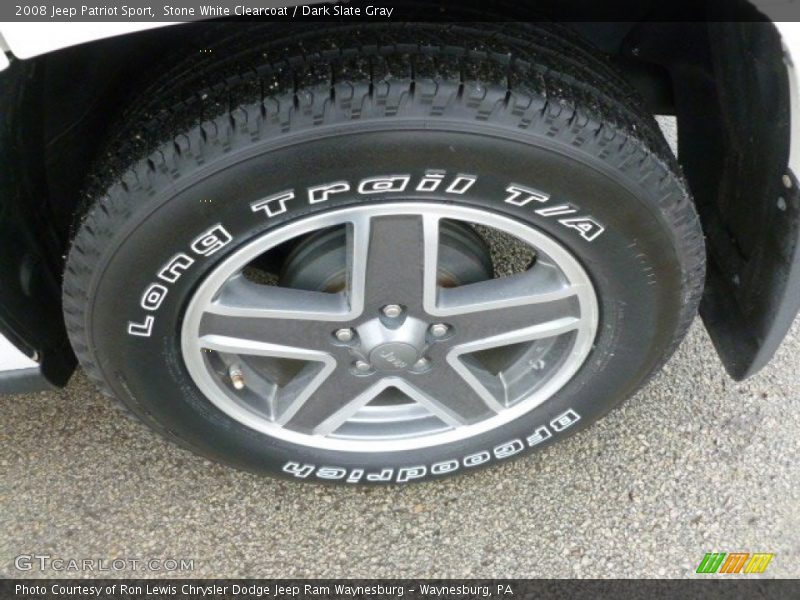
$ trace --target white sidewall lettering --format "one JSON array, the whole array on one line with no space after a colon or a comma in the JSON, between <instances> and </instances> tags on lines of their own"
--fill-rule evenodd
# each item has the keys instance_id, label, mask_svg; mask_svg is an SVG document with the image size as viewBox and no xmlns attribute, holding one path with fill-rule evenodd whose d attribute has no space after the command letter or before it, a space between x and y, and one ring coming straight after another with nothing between
<instances>
[{"instance_id":1,"label":"white sidewall lettering","mask_svg":"<svg viewBox=\"0 0 800 600\"><path fill-rule=\"evenodd\" d=\"M515 184L511 184L506 188L506 192L510 194L505 200L505 202L522 208L531 202L544 203L551 197L547 194L531 188Z\"/></svg>"},{"instance_id":2,"label":"white sidewall lettering","mask_svg":"<svg viewBox=\"0 0 800 600\"><path fill-rule=\"evenodd\" d=\"M196 238L191 244L191 249L197 254L204 257L211 256L226 246L232 241L232 237L220 223L213 227Z\"/></svg>"},{"instance_id":3,"label":"white sidewall lettering","mask_svg":"<svg viewBox=\"0 0 800 600\"><path fill-rule=\"evenodd\" d=\"M498 459L504 459L522 452L525 448L524 443L520 440L513 440L497 446L493 450L494 457Z\"/></svg>"},{"instance_id":4,"label":"white sidewall lettering","mask_svg":"<svg viewBox=\"0 0 800 600\"><path fill-rule=\"evenodd\" d=\"M568 410L551 421L550 425L555 432L560 432L570 427L580 420L580 415L573 410Z\"/></svg>"},{"instance_id":5,"label":"white sidewall lettering","mask_svg":"<svg viewBox=\"0 0 800 600\"><path fill-rule=\"evenodd\" d=\"M233 239L231 235L221 224L217 224L196 237L190 244L190 250L200 257L210 257L229 244ZM172 257L169 261L160 268L156 275L157 280L172 285L178 281L186 271L196 263L196 259L182 252ZM139 304L141 308L149 312L157 312L163 303L169 292L169 288L161 283L150 283L143 293ZM126 330L129 335L136 337L149 338L152 334L156 318L152 315L148 315L144 318L136 321L128 321Z\"/></svg>"},{"instance_id":6,"label":"white sidewall lettering","mask_svg":"<svg viewBox=\"0 0 800 600\"><path fill-rule=\"evenodd\" d=\"M289 461L283 468L283 472L304 480L315 474L318 479L344 481L348 483L358 483L363 480L366 472L366 480L370 482L383 483L395 482L403 483L424 478L428 474L435 476L442 476L456 471L463 466L469 468L486 464L492 460L503 460L521 453L527 447L533 447L555 437L553 432L560 433L570 428L582 418L574 409L570 409L554 418L548 425L539 425L525 440L515 439L496 446L492 450L473 453L460 460L452 459L434 463L429 468L425 465L396 469L389 467L367 473L362 467L348 471L345 467L324 466L318 469L313 465Z\"/></svg>"},{"instance_id":7,"label":"white sidewall lettering","mask_svg":"<svg viewBox=\"0 0 800 600\"><path fill-rule=\"evenodd\" d=\"M463 460L463 465L468 468L477 466L483 464L487 462L491 459L491 455L488 451L484 451L467 456Z\"/></svg>"},{"instance_id":8,"label":"white sidewall lettering","mask_svg":"<svg viewBox=\"0 0 800 600\"><path fill-rule=\"evenodd\" d=\"M397 193L405 191L411 179L410 175L395 175L393 176L388 176L369 178L364 180L359 184L358 191L360 194L365 195L392 193Z\"/></svg>"},{"instance_id":9,"label":"white sidewall lettering","mask_svg":"<svg viewBox=\"0 0 800 600\"><path fill-rule=\"evenodd\" d=\"M309 188L307 192L309 204L313 205L327 201L333 194L338 194L350 191L350 183L342 181L320 186Z\"/></svg>"},{"instance_id":10,"label":"white sidewall lettering","mask_svg":"<svg viewBox=\"0 0 800 600\"><path fill-rule=\"evenodd\" d=\"M172 258L159 272L158 278L169 283L173 283L177 282L183 273L194 264L195 260L183 252Z\"/></svg>"},{"instance_id":11,"label":"white sidewall lettering","mask_svg":"<svg viewBox=\"0 0 800 600\"><path fill-rule=\"evenodd\" d=\"M346 477L347 473L347 470L343 468L331 467L321 467L316 471L316 476L321 479L328 480L340 480Z\"/></svg>"},{"instance_id":12,"label":"white sidewall lettering","mask_svg":"<svg viewBox=\"0 0 800 600\"><path fill-rule=\"evenodd\" d=\"M151 284L143 294L140 304L143 309L150 311L157 311L166 297L168 292L167 288L160 284Z\"/></svg>"},{"instance_id":13,"label":"white sidewall lettering","mask_svg":"<svg viewBox=\"0 0 800 600\"><path fill-rule=\"evenodd\" d=\"M145 317L144 321L140 323L130 322L128 324L127 331L129 335L137 337L150 337L155 319L151 314Z\"/></svg>"},{"instance_id":14,"label":"white sidewall lettering","mask_svg":"<svg viewBox=\"0 0 800 600\"><path fill-rule=\"evenodd\" d=\"M263 211L269 218L284 214L287 210L287 203L295 198L294 191L289 190L261 200L256 202L251 205L252 212L256 212Z\"/></svg>"}]
</instances>

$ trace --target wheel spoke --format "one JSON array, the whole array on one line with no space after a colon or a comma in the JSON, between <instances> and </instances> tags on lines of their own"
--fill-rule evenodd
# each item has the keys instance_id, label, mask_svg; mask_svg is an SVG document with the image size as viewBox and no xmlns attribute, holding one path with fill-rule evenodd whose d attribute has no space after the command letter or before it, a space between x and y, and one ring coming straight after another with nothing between
<instances>
[{"instance_id":1,"label":"wheel spoke","mask_svg":"<svg viewBox=\"0 0 800 600\"><path fill-rule=\"evenodd\" d=\"M199 346L204 349L229 354L233 354L272 357L287 358L297 360L314 360L322 362L333 361L333 357L326 353L304 346L294 346L264 342L246 337L221 335L216 333L207 333L199 336ZM227 323L237 323L237 321L227 321ZM324 361L322 357L327 357Z\"/></svg>"},{"instance_id":2,"label":"wheel spoke","mask_svg":"<svg viewBox=\"0 0 800 600\"><path fill-rule=\"evenodd\" d=\"M278 421L289 429L313 435L327 435L333 432L351 416L375 397L382 389L377 378L356 376L351 373L348 365L340 365L322 381L314 382L314 388L307 388L286 410Z\"/></svg>"},{"instance_id":3,"label":"wheel spoke","mask_svg":"<svg viewBox=\"0 0 800 600\"><path fill-rule=\"evenodd\" d=\"M223 288L207 309L211 313L235 317L334 321L340 321L348 318L348 303L345 295L262 285L250 281L241 273L228 280Z\"/></svg>"},{"instance_id":4,"label":"wheel spoke","mask_svg":"<svg viewBox=\"0 0 800 600\"><path fill-rule=\"evenodd\" d=\"M302 402L336 370L336 360L329 354L302 348L296 348L241 338L227 337L222 335L208 334L200 337L199 344L202 349L227 354L256 356L303 361L307 364L295 377L273 395L264 391L261 373L257 374L259 383L254 390L262 396L269 406L270 417L274 420L278 419L295 405Z\"/></svg>"},{"instance_id":5,"label":"wheel spoke","mask_svg":"<svg viewBox=\"0 0 800 600\"><path fill-rule=\"evenodd\" d=\"M508 337L507 345L563 333L579 325L581 316L579 297L582 289L579 285L563 284L548 265L538 265L528 272L502 279L482 282L444 291L443 297L447 319L458 331L459 340L461 344L493 338L492 347L503 345L502 338Z\"/></svg>"},{"instance_id":6,"label":"wheel spoke","mask_svg":"<svg viewBox=\"0 0 800 600\"><path fill-rule=\"evenodd\" d=\"M454 288L443 288L438 291L436 304L429 307L431 314L438 316L444 316L473 313L539 303L573 294L575 290L564 280L557 267L543 261L539 261L527 271L499 279L492 279Z\"/></svg>"},{"instance_id":7,"label":"wheel spoke","mask_svg":"<svg viewBox=\"0 0 800 600\"><path fill-rule=\"evenodd\" d=\"M336 323L346 319L348 315L347 299L343 295L259 285L249 281L240 274L230 279L214 300L207 306L200 324L200 336L210 335L245 341L258 340L295 348L311 348L320 349L326 346L328 336L336 327Z\"/></svg>"},{"instance_id":8,"label":"wheel spoke","mask_svg":"<svg viewBox=\"0 0 800 600\"><path fill-rule=\"evenodd\" d=\"M579 306L576 296L573 294L562 298L504 309L498 309L449 319L457 333L460 344L492 340L490 348L559 335L576 328L580 325Z\"/></svg>"},{"instance_id":9,"label":"wheel spoke","mask_svg":"<svg viewBox=\"0 0 800 600\"><path fill-rule=\"evenodd\" d=\"M492 384L478 385L464 377L463 373L447 364L442 364L439 368L426 374L418 375L404 379L405 386L401 385L396 386L413 399L427 407L430 411L451 426L462 426L477 422L495 414L505 407L496 399L497 390L493 392L488 389Z\"/></svg>"},{"instance_id":10,"label":"wheel spoke","mask_svg":"<svg viewBox=\"0 0 800 600\"><path fill-rule=\"evenodd\" d=\"M200 327L201 339L210 338L225 339L227 344L233 348L238 344L242 349L238 354L248 354L247 350L253 348L252 342L261 341L267 342L266 346L285 347L321 351L330 347L326 337L335 329L336 325L327 322L289 319L281 319L222 315L209 312L203 316Z\"/></svg>"},{"instance_id":11,"label":"wheel spoke","mask_svg":"<svg viewBox=\"0 0 800 600\"><path fill-rule=\"evenodd\" d=\"M404 305L414 312L422 309L424 297L434 295L436 278L438 238L438 219L416 215L395 215L353 222L354 236L352 271L352 295L363 297L363 304L354 299L353 303L373 307L394 304ZM362 235L366 229L369 235Z\"/></svg>"}]
</instances>

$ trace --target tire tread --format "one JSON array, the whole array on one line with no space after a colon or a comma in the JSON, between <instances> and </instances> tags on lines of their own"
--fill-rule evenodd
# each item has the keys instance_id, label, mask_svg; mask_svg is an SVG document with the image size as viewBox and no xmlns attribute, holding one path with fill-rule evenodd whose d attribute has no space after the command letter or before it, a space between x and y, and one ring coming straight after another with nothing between
<instances>
[{"instance_id":1,"label":"tire tread","mask_svg":"<svg viewBox=\"0 0 800 600\"><path fill-rule=\"evenodd\" d=\"M673 236L683 272L684 300L680 322L656 372L675 350L691 326L702 293L705 274L705 247L699 220L680 169L653 117L643 111L643 102L606 60L564 27L540 24L363 25L357 26L310 25L304 32L280 32L267 25L227 28L215 23L198 44L212 51L176 60L125 110L87 184L76 218L71 248L65 268L63 295L65 324L76 353L88 376L106 396L115 397L89 342L88 309L94 276L116 233L155 191L202 167L203 163L267 138L325 126L333 121L420 116L445 119L453 116L541 134L595 156L639 184L658 191L654 200ZM147 414L146 409L128 394L121 404L170 439L182 442Z\"/></svg>"}]
</instances>

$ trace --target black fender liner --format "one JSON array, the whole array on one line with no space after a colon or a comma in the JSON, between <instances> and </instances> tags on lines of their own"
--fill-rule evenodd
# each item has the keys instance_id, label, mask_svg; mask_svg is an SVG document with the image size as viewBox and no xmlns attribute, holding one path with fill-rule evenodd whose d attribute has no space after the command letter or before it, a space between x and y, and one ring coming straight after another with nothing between
<instances>
[{"instance_id":1,"label":"black fender liner","mask_svg":"<svg viewBox=\"0 0 800 600\"><path fill-rule=\"evenodd\" d=\"M56 261L60 253L56 234L44 211L43 200L47 195L42 186L46 178L40 159L42 135L36 127L37 120L24 117L23 112L34 115L37 101L36 79L31 62L13 61L0 77L0 113L4 117L0 126L0 208L0 333L24 353L38 361L38 367L0 372L0 393L21 393L64 386L75 368L76 360L68 341L63 321L60 297L61 265Z\"/></svg>"},{"instance_id":2,"label":"black fender liner","mask_svg":"<svg viewBox=\"0 0 800 600\"><path fill-rule=\"evenodd\" d=\"M788 169L791 130L788 70L778 31L771 22L734 21L724 22L648 24L639 28L628 40L631 54L667 66L672 77L679 133L679 159L692 189L707 239L708 269L705 294L699 311L729 374L736 380L748 378L766 365L780 346L800 308L800 199L795 176Z\"/></svg>"}]
</instances>

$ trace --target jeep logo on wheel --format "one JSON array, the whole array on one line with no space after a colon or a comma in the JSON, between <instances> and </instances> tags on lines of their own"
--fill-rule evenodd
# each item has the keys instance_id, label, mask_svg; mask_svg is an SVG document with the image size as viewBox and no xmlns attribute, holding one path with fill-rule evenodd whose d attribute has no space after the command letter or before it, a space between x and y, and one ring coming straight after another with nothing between
<instances>
[{"instance_id":1,"label":"jeep logo on wheel","mask_svg":"<svg viewBox=\"0 0 800 600\"><path fill-rule=\"evenodd\" d=\"M403 369L407 367L408 363L399 358L395 355L393 351L384 351L379 354L379 356L399 369Z\"/></svg>"},{"instance_id":2,"label":"jeep logo on wheel","mask_svg":"<svg viewBox=\"0 0 800 600\"><path fill-rule=\"evenodd\" d=\"M402 371L414 365L420 355L417 348L409 344L397 342L393 342L380 345L373 349L369 356L370 361L375 368L380 371Z\"/></svg>"}]
</instances>

